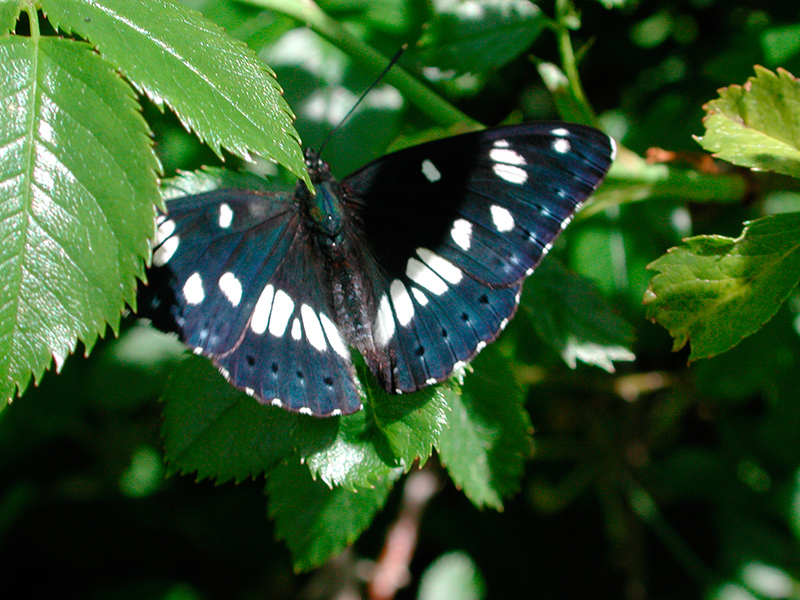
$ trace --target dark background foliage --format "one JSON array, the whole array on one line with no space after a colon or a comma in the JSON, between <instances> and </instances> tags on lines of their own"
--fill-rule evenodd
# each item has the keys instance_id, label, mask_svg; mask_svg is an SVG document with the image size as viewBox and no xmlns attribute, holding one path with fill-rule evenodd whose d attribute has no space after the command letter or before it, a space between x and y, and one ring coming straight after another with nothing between
<instances>
[{"instance_id":1,"label":"dark background foliage","mask_svg":"<svg viewBox=\"0 0 800 600\"><path fill-rule=\"evenodd\" d=\"M419 545L411 563L409 584L397 598L473 597L420 592L420 578L438 557L453 552L476 571L474 593L490 598L536 597L691 598L786 598L800 596L800 415L798 303L794 296L763 329L723 355L687 365L688 349L673 353L668 332L646 319L642 298L652 275L645 267L688 234L740 235L743 221L763 215L766 206L798 206L797 186L786 177L739 174L748 191L712 202L695 202L696 189L674 188L647 202L626 204L572 224L557 255L572 268L593 278L614 307L636 330L635 363L620 363L614 375L590 366L567 367L548 345L513 328L516 374L531 385L526 402L535 429L533 453L519 491L500 512L476 509L444 476L435 456L426 467L440 485L419 522ZM263 480L218 486L186 476L163 477L160 395L179 347L155 335L130 319L118 339L105 339L87 359L78 350L59 375L50 374L0 413L0 574L8 590L23 588L27 597L195 599L330 597L359 586L384 546L390 525L403 508L404 479L395 487L384 509L352 549L317 571L296 576L289 553L266 514ZM643 156L652 146L678 152L689 165L703 152L692 136L703 134L702 107L722 86L745 83L756 64L800 73L800 9L792 2L735 3L718 0L660 0L655 2L579 3L581 26L573 35L583 86L601 124L626 147ZM187 2L255 48L276 71L305 143L317 146L328 131L299 108L314 94L360 93L375 77L305 30L298 35L311 49L301 57L276 51L274 44L296 24L292 19L226 0ZM536 61L561 62L554 36L544 31L519 58L475 78L443 81L438 89L471 118L489 125L508 119L557 118L556 107L535 69ZM370 102L332 138L325 155L339 176L385 151L387 146L422 137L433 123L412 106ZM420 0L374 2L320 2L323 9L387 55L420 37L434 9ZM175 117L148 104L144 110L167 174L218 162L214 154L185 132ZM412 69L425 59L424 51L412 48L400 62ZM308 69L313 58L325 61L326 69ZM543 2L544 13L553 16L555 7ZM325 74L343 73L335 83Z\"/></svg>"}]
</instances>

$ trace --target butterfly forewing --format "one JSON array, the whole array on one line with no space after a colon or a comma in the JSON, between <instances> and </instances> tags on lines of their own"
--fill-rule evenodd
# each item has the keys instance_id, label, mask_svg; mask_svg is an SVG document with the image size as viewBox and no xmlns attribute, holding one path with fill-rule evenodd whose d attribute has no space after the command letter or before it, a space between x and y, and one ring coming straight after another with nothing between
<instances>
[{"instance_id":1,"label":"butterfly forewing","mask_svg":"<svg viewBox=\"0 0 800 600\"><path fill-rule=\"evenodd\" d=\"M380 262L392 273L405 270L405 262L420 247L429 248L467 273L492 286L507 286L525 276L544 256L555 238L602 179L612 160L613 148L610 138L597 130L572 124L542 122L504 127L447 138L396 152L368 165L342 181L343 199L362 215L367 243L372 243Z\"/></svg>"}]
</instances>

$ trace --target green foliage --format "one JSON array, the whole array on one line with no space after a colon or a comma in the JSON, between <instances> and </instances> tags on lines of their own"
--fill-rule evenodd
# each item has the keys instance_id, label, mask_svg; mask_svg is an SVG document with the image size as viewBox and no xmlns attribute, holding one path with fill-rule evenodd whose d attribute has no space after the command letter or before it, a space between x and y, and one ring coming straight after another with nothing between
<instances>
[{"instance_id":1,"label":"green foliage","mask_svg":"<svg viewBox=\"0 0 800 600\"><path fill-rule=\"evenodd\" d=\"M270 518L275 519L277 536L287 542L294 556L294 566L296 570L307 570L321 565L355 541L383 506L391 489L394 477L390 475L367 488L351 489L344 487L329 487L321 481L309 479L307 469L297 463L289 463L277 470L270 478L267 485Z\"/></svg>"},{"instance_id":2,"label":"green foliage","mask_svg":"<svg viewBox=\"0 0 800 600\"><path fill-rule=\"evenodd\" d=\"M0 257L7 267L2 274L3 308L0 318L0 397L7 400L25 389L32 375L37 383L52 360L58 370L80 339L89 351L108 325L116 334L125 304L134 305L137 279L142 278L156 208L162 206L156 185L160 167L151 147L149 129L138 113L131 88L118 76L117 69L159 106L170 105L183 123L220 153L223 147L247 159L252 152L283 163L299 176L307 177L289 112L270 71L243 44L232 41L198 14L164 1L109 0L105 3L46 1L41 4L52 24L89 40L103 55L102 60L87 43L41 34L33 5L25 5L32 35L0 37L0 95L6 108L0 116L1 131L0 181L6 182L0 216L4 236ZM18 4L0 4L0 23L7 31L18 14ZM260 93L241 91L252 87Z\"/></svg>"},{"instance_id":3,"label":"green foliage","mask_svg":"<svg viewBox=\"0 0 800 600\"><path fill-rule=\"evenodd\" d=\"M687 239L684 245L673 249L649 266L659 273L653 279L645 299L650 317L666 326L675 339L674 349L680 349L691 337L692 343L692 358L706 358L728 350L746 336L758 330L774 315L800 279L800 212L770 216L749 223L739 238L733 239L721 236L700 236Z\"/></svg>"},{"instance_id":4,"label":"green foliage","mask_svg":"<svg viewBox=\"0 0 800 600\"><path fill-rule=\"evenodd\" d=\"M462 394L453 398L447 427L441 435L437 448L442 462L456 485L479 507L486 506L501 510L504 498L517 491L526 459L530 456L532 427L529 418L522 405L524 396L520 387L516 385L506 362L493 346L486 349L473 364L476 371L466 379Z\"/></svg>"},{"instance_id":5,"label":"green foliage","mask_svg":"<svg viewBox=\"0 0 800 600\"><path fill-rule=\"evenodd\" d=\"M463 3L443 1L437 3L437 11L419 42L422 60L441 69L454 69L457 73L472 72L481 73L501 67L511 61L531 46L543 29L545 17L539 8L526 0L481 0ZM488 53L485 48L492 48Z\"/></svg>"},{"instance_id":6,"label":"green foliage","mask_svg":"<svg viewBox=\"0 0 800 600\"><path fill-rule=\"evenodd\" d=\"M154 175L160 166L148 142L149 129L136 110L132 93L112 69L95 55L87 44L65 39L11 37L0 38L0 98L7 109L0 114L0 126L4 138L0 178L6 182L0 206L0 226L4 233L0 259L5 267L0 275L3 303L0 324L0 395L4 399L24 390L32 373L37 382L52 359L59 369L79 338L90 348L109 323L116 332L123 304L134 302L136 278L142 276L157 195Z\"/></svg>"},{"instance_id":7,"label":"green foliage","mask_svg":"<svg viewBox=\"0 0 800 600\"><path fill-rule=\"evenodd\" d=\"M780 69L777 74L761 67L756 67L756 76L749 79L745 86L734 85L720 90L720 98L709 102L705 107L707 114L705 121L706 133L699 141L705 149L730 162L755 169L779 172L800 178L800 123L796 118L800 111L800 82L788 72Z\"/></svg>"},{"instance_id":8,"label":"green foliage","mask_svg":"<svg viewBox=\"0 0 800 600\"><path fill-rule=\"evenodd\" d=\"M0 364L6 396L25 388L23 397L0 410L0 571L8 583L23 582L31 596L104 597L273 598L367 596L363 583L394 566L411 574L408 597L435 598L623 596L637 590L649 598L795 597L800 579L800 395L800 296L797 292L798 189L797 80L800 67L797 12L776 1L751 7L720 2L685 3L476 1L420 3L415 0L191 1L214 25L190 10L159 0L0 1L0 107L0 165ZM294 176L261 178L270 166L247 163L248 173L196 167L217 157L261 155L305 176L288 106L305 143L317 146L404 42L412 47L326 145L325 156L339 176L391 149L490 123L560 118L601 125L619 141L619 156L608 179L525 286L517 319L467 369L462 379L407 396L388 396L362 368L366 409L352 416L319 420L264 406L230 387L207 359L184 353L177 341L119 317L143 271L156 206L159 168L132 93L138 91L163 164L184 170L165 184L163 198L234 184L266 190L293 184ZM422 467L435 482L434 496L415 495L406 473ZM669 350L691 343L691 364ZM55 354L61 375L41 375ZM735 166L697 155L702 148ZM109 325L120 340L98 339Z\"/></svg>"}]
</instances>

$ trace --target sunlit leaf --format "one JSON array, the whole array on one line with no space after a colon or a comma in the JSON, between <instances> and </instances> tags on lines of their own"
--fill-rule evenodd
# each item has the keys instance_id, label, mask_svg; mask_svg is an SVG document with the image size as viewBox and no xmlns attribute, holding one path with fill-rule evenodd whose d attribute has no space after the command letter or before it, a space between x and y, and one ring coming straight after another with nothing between
<instances>
[{"instance_id":1,"label":"sunlit leaf","mask_svg":"<svg viewBox=\"0 0 800 600\"><path fill-rule=\"evenodd\" d=\"M658 273L653 279L645 297L649 317L666 327L674 338L674 349L679 349L690 339L692 344L691 359L706 358L725 351L758 329L773 316L800 279L800 213L786 213L763 218L748 224L740 237L735 239L721 236L700 236L687 239L684 245L674 248L651 264L650 268Z\"/></svg>"},{"instance_id":2,"label":"sunlit leaf","mask_svg":"<svg viewBox=\"0 0 800 600\"><path fill-rule=\"evenodd\" d=\"M154 205L160 202L155 178L159 165L150 147L149 130L138 112L132 91L87 44L68 39L20 37L0 37L0 115L0 232L0 289L4 290L0 310L0 396L7 398L25 388L32 374L36 381L54 358L58 369L80 339L89 350L108 324L116 331L125 301L134 304L137 277L142 276L153 226Z\"/></svg>"},{"instance_id":3,"label":"sunlit leaf","mask_svg":"<svg viewBox=\"0 0 800 600\"><path fill-rule=\"evenodd\" d=\"M253 153L279 162L301 178L307 177L297 135L292 126L293 118L271 70L243 43L228 36L218 27L196 12L167 0L43 0L42 6L52 24L87 39L135 85L158 105L168 104L186 126L219 153L221 147L246 159Z\"/></svg>"},{"instance_id":4,"label":"sunlit leaf","mask_svg":"<svg viewBox=\"0 0 800 600\"><path fill-rule=\"evenodd\" d=\"M800 113L800 83L793 75L782 69L775 73L757 65L755 77L751 77L744 86L734 85L720 90L720 98L710 102L704 107L707 113L705 120L706 134L698 140L704 148L721 158L738 165L800 177L800 121L797 117Z\"/></svg>"},{"instance_id":5,"label":"sunlit leaf","mask_svg":"<svg viewBox=\"0 0 800 600\"><path fill-rule=\"evenodd\" d=\"M20 3L16 0L0 0L0 34L13 31L20 11Z\"/></svg>"}]
</instances>

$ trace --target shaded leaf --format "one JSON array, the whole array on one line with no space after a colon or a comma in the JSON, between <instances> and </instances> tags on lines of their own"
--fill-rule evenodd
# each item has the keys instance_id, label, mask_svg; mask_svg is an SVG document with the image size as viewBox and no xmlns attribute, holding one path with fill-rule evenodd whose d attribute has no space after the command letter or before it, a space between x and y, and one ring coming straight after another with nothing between
<instances>
[{"instance_id":1,"label":"shaded leaf","mask_svg":"<svg viewBox=\"0 0 800 600\"><path fill-rule=\"evenodd\" d=\"M779 68L777 74L756 65L756 76L750 78L744 86L733 85L720 90L720 98L707 103L704 107L707 113L704 122L706 134L698 140L704 148L719 157L735 164L759 170L767 170L800 177L800 82L785 70Z\"/></svg>"},{"instance_id":2,"label":"shaded leaf","mask_svg":"<svg viewBox=\"0 0 800 600\"><path fill-rule=\"evenodd\" d=\"M465 379L462 395L449 396L451 410L448 416L448 425L441 435L437 447L441 460L453 480L476 506L487 506L502 509L502 500L517 490L523 472L525 460L530 454L532 429L528 415L522 405L525 393L515 382L506 360L498 352L495 346L488 346L474 362L475 371Z\"/></svg>"},{"instance_id":3,"label":"shaded leaf","mask_svg":"<svg viewBox=\"0 0 800 600\"><path fill-rule=\"evenodd\" d=\"M737 240L721 236L700 236L687 239L684 245L674 248L648 266L656 272L645 297L649 317L669 330L674 339L674 349L679 349L691 338L691 359L706 358L725 351L756 331L773 316L800 278L800 213L786 213L766 217L749 223Z\"/></svg>"},{"instance_id":4,"label":"shaded leaf","mask_svg":"<svg viewBox=\"0 0 800 600\"><path fill-rule=\"evenodd\" d=\"M551 258L540 265L535 274L526 281L520 309L525 314L542 341L554 348L571 368L575 368L578 360L614 372L613 361L635 361L635 356L628 348L633 342L633 327L614 312L601 297L591 280L568 270L559 262Z\"/></svg>"},{"instance_id":5,"label":"shaded leaf","mask_svg":"<svg viewBox=\"0 0 800 600\"><path fill-rule=\"evenodd\" d=\"M155 176L160 167L151 148L148 128L138 111L132 91L87 44L67 39L0 37L0 103L7 108L0 112L0 176L0 228L4 232L0 249L0 289L4 290L0 313L0 393L4 399L25 388L32 374L37 381L53 357L58 369L80 338L89 350L108 323L116 332L124 302L135 303L136 278L142 276L153 228L154 204L160 203Z\"/></svg>"},{"instance_id":6,"label":"shaded leaf","mask_svg":"<svg viewBox=\"0 0 800 600\"><path fill-rule=\"evenodd\" d=\"M538 37L545 24L545 17L537 6L526 0L438 0L437 12L419 42L423 62L441 69L453 69L460 73L469 72L483 72L503 66L524 52Z\"/></svg>"},{"instance_id":7,"label":"shaded leaf","mask_svg":"<svg viewBox=\"0 0 800 600\"><path fill-rule=\"evenodd\" d=\"M211 478L221 483L232 479L236 481L269 473L281 463L298 452L306 453L330 443L336 434L337 419L316 419L259 404L256 400L230 386L208 360L191 354L173 372L162 399L166 402L162 432L164 437L165 454L172 472L196 472L199 478Z\"/></svg>"},{"instance_id":8,"label":"shaded leaf","mask_svg":"<svg viewBox=\"0 0 800 600\"><path fill-rule=\"evenodd\" d=\"M285 540L291 551L296 571L308 570L321 565L354 542L369 525L377 512L384 504L394 482L394 477L390 476L376 482L375 487L353 490L340 487L330 488L321 481L314 481L305 467L297 462L291 462L275 470L269 479L266 488L269 498L269 516L275 520L277 537Z\"/></svg>"},{"instance_id":9,"label":"shaded leaf","mask_svg":"<svg viewBox=\"0 0 800 600\"><path fill-rule=\"evenodd\" d=\"M307 178L298 137L292 125L292 115L271 70L243 43L230 37L221 29L194 11L168 0L43 0L42 6L52 24L87 39L139 89L160 106L166 103L173 109L183 124L219 154L221 147L247 160L254 153L278 162L301 178Z\"/></svg>"}]
</instances>

